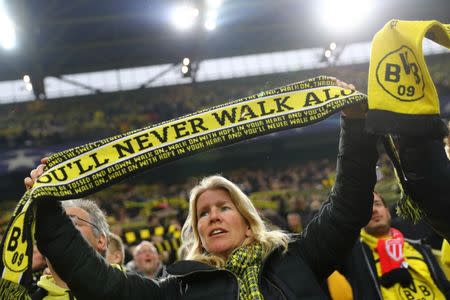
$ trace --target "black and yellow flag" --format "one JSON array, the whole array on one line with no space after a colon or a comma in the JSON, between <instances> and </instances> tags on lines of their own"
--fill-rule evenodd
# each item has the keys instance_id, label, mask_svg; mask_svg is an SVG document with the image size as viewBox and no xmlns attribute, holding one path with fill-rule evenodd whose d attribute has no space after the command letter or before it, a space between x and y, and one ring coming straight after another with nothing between
<instances>
[{"instance_id":1,"label":"black and yellow flag","mask_svg":"<svg viewBox=\"0 0 450 300\"><path fill-rule=\"evenodd\" d=\"M438 95L426 65L422 48L422 40L426 37L445 47L450 48L450 25L445 25L435 21L410 21L392 20L385 25L375 36L372 42L368 84L369 111L367 117L366 125L368 130L378 134L385 134L389 133L418 136L433 134L440 126L439 116L440 112Z\"/></svg>"}]
</instances>

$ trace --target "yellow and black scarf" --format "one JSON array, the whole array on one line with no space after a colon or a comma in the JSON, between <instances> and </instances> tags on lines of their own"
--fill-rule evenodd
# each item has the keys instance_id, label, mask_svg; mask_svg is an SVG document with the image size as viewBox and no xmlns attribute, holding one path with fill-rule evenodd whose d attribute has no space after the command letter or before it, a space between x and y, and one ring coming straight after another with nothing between
<instances>
[{"instance_id":1,"label":"yellow and black scarf","mask_svg":"<svg viewBox=\"0 0 450 300\"><path fill-rule=\"evenodd\" d=\"M423 55L422 44L424 36L445 47L450 48L450 25L442 24L437 21L410 21L392 20L385 25L375 36L372 42L368 84L369 110L366 122L367 129L378 134L399 134L413 136L429 136L441 127L439 117L440 112L438 95L429 72Z\"/></svg>"},{"instance_id":2,"label":"yellow and black scarf","mask_svg":"<svg viewBox=\"0 0 450 300\"><path fill-rule=\"evenodd\" d=\"M259 275L261 271L262 263L262 245L255 243L250 245L236 249L228 258L225 264L225 269L236 275L239 285L239 300L263 300L264 298L260 291L259 282Z\"/></svg>"},{"instance_id":3,"label":"yellow and black scarf","mask_svg":"<svg viewBox=\"0 0 450 300\"><path fill-rule=\"evenodd\" d=\"M249 138L295 127L306 126L324 119L348 105L361 102L367 99L365 94L338 87L333 79L322 76L267 91L162 123L60 152L51 156L43 174L38 178L32 189L28 190L17 205L1 244L2 260L0 264L1 277L0 284L0 299L22 299L26 297L24 286L28 286L31 276L31 262L34 232L34 215L35 201L56 201L86 196L126 178L161 164L209 149L237 142Z\"/></svg>"},{"instance_id":4,"label":"yellow and black scarf","mask_svg":"<svg viewBox=\"0 0 450 300\"><path fill-rule=\"evenodd\" d=\"M366 128L373 133L383 135L385 148L393 164L402 195L397 207L398 215L417 223L424 214L417 202L412 199L408 190L408 183L401 164L397 148L392 134L412 136L438 136L442 129L442 124L440 117L439 98L426 64L423 53L422 44L424 36L445 47L450 48L450 25L442 24L437 21L410 21L392 20L385 25L375 36L372 42L372 46L369 70L368 87L369 109L366 120Z\"/></svg>"}]
</instances>

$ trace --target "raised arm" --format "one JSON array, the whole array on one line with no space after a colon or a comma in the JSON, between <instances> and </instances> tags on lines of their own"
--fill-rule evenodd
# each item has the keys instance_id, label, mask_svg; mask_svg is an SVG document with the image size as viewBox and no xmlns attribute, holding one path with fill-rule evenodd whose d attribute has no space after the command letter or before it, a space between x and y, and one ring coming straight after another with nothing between
<instances>
[{"instance_id":1,"label":"raised arm","mask_svg":"<svg viewBox=\"0 0 450 300\"><path fill-rule=\"evenodd\" d=\"M38 247L44 256L48 258L57 274L65 281L77 299L162 299L162 290L170 281L156 282L138 275L128 274L110 266L85 240L61 207L61 202L43 199L37 204L36 237ZM36 178L41 174L43 169L42 165L31 172L30 177L24 181L27 188L31 188Z\"/></svg>"},{"instance_id":2,"label":"raised arm","mask_svg":"<svg viewBox=\"0 0 450 300\"><path fill-rule=\"evenodd\" d=\"M450 205L450 162L445 153L442 136L449 135L443 124L441 133L437 133L437 137L400 137L400 157L405 174L407 178L408 189L413 200L417 202L425 213L425 220L441 235L450 242L450 223L449 219Z\"/></svg>"},{"instance_id":3,"label":"raised arm","mask_svg":"<svg viewBox=\"0 0 450 300\"><path fill-rule=\"evenodd\" d=\"M375 168L378 156L376 149L376 137L366 133L364 129L365 120L361 118L362 114L353 114L341 117L341 129L336 180L328 200L322 207L319 213L311 222L304 231L300 240L299 254L303 256L317 276L319 281L326 278L347 255L358 238L360 229L368 223L372 212L373 190L376 180ZM355 120L349 117L356 117Z\"/></svg>"}]
</instances>

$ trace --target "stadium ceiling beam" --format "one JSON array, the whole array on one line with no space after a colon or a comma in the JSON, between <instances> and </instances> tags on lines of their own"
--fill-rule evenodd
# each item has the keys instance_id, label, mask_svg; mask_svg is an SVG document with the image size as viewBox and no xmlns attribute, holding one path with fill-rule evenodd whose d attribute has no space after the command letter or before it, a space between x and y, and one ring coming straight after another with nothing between
<instances>
[{"instance_id":1,"label":"stadium ceiling beam","mask_svg":"<svg viewBox=\"0 0 450 300\"><path fill-rule=\"evenodd\" d=\"M178 63L174 63L167 68L163 70L157 74L150 78L144 83L140 86L141 89L146 88L154 81L156 80L165 74L169 72L176 67L180 66L179 65Z\"/></svg>"},{"instance_id":2,"label":"stadium ceiling beam","mask_svg":"<svg viewBox=\"0 0 450 300\"><path fill-rule=\"evenodd\" d=\"M42 21L39 25L46 26L74 26L87 24L96 23L110 22L119 21L131 19L142 18L148 17L148 13L141 12L139 13L127 14L105 15L100 16L82 17L74 18L54 19L50 19Z\"/></svg>"},{"instance_id":3,"label":"stadium ceiling beam","mask_svg":"<svg viewBox=\"0 0 450 300\"><path fill-rule=\"evenodd\" d=\"M130 44L142 43L149 44L153 44L156 42L165 42L163 41L173 40L173 38L163 38L161 37L157 39L149 39L148 36L141 36L143 37L109 40L94 42L86 43L64 44L66 45L56 47L52 46L44 47L43 45L42 52L65 51L73 51L86 50L98 48L112 47Z\"/></svg>"},{"instance_id":4,"label":"stadium ceiling beam","mask_svg":"<svg viewBox=\"0 0 450 300\"><path fill-rule=\"evenodd\" d=\"M80 87L98 94L103 92L99 89L89 85L79 82L75 80L69 79L65 77L61 76L53 76L56 78L62 81L70 84L76 86Z\"/></svg>"}]
</instances>

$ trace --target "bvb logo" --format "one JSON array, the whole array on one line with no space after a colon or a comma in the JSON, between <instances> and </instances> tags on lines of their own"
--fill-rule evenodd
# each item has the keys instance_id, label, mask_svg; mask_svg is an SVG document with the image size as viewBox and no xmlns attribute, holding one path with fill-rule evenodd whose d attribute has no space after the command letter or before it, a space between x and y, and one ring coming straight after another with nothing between
<instances>
[{"instance_id":1,"label":"bvb logo","mask_svg":"<svg viewBox=\"0 0 450 300\"><path fill-rule=\"evenodd\" d=\"M424 97L424 91L425 85L422 71L414 53L408 46L403 46L398 49L389 53L384 57L382 58L377 67L376 74L377 81L384 90L393 97L401 101L415 101Z\"/></svg>"},{"instance_id":2,"label":"bvb logo","mask_svg":"<svg viewBox=\"0 0 450 300\"><path fill-rule=\"evenodd\" d=\"M417 280L410 285L405 287L403 287L399 284L398 290L399 296L400 294L401 299L408 300L431 300L435 299L435 294L433 290L429 285L424 282Z\"/></svg>"},{"instance_id":3,"label":"bvb logo","mask_svg":"<svg viewBox=\"0 0 450 300\"><path fill-rule=\"evenodd\" d=\"M8 232L5 240L3 256L3 262L6 267L10 270L14 272L20 272L25 271L28 265L28 258L26 254L27 244L26 240L22 240L23 236L24 213L20 213L14 220Z\"/></svg>"}]
</instances>

